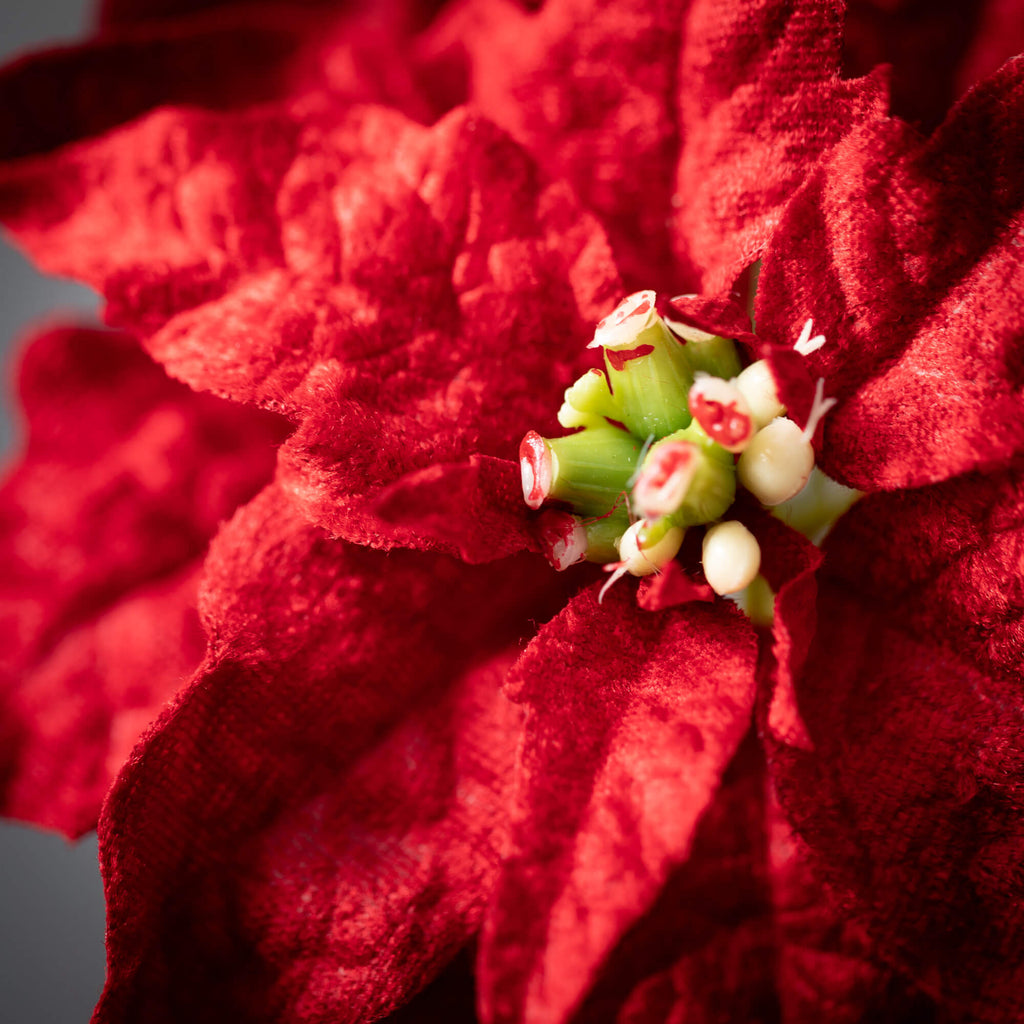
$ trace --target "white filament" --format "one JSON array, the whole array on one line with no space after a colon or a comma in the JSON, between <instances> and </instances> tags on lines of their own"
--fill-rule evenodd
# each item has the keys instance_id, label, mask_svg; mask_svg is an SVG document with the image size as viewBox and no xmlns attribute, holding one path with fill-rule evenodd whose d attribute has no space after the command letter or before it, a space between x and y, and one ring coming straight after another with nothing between
<instances>
[{"instance_id":1,"label":"white filament","mask_svg":"<svg viewBox=\"0 0 1024 1024\"><path fill-rule=\"evenodd\" d=\"M812 354L825 345L826 341L824 335L810 336L813 329L813 319L809 318L804 325L800 335L794 346L795 351L805 357Z\"/></svg>"}]
</instances>

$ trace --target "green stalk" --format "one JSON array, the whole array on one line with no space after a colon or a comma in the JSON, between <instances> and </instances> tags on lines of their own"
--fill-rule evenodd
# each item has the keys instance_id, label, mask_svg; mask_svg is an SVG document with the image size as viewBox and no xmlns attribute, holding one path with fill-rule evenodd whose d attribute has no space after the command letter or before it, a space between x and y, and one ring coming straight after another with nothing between
<instances>
[{"instance_id":1,"label":"green stalk","mask_svg":"<svg viewBox=\"0 0 1024 1024\"><path fill-rule=\"evenodd\" d=\"M617 562L619 558L617 542L630 524L628 516L623 507L610 514L600 518L583 520L583 524L587 537L587 548L586 557L587 561L599 563Z\"/></svg>"},{"instance_id":2,"label":"green stalk","mask_svg":"<svg viewBox=\"0 0 1024 1024\"><path fill-rule=\"evenodd\" d=\"M642 444L627 432L611 426L597 426L563 438L544 439L554 457L552 481L548 497L569 503L578 514L585 516L602 516L624 500L628 483L635 471Z\"/></svg>"},{"instance_id":3,"label":"green stalk","mask_svg":"<svg viewBox=\"0 0 1024 1024\"><path fill-rule=\"evenodd\" d=\"M693 379L693 373L682 346L659 318L627 344L605 348L604 356L611 390L622 410L622 423L634 434L642 438L653 436L659 438L687 426L692 420L686 401Z\"/></svg>"},{"instance_id":4,"label":"green stalk","mask_svg":"<svg viewBox=\"0 0 1024 1024\"><path fill-rule=\"evenodd\" d=\"M677 440L688 441L698 446L699 456L697 470L684 499L678 510L667 517L675 525L686 527L714 522L721 518L731 505L735 497L736 485L735 463L732 454L711 440L697 422L693 421L687 428L675 432L651 447L652 452L661 444Z\"/></svg>"}]
</instances>

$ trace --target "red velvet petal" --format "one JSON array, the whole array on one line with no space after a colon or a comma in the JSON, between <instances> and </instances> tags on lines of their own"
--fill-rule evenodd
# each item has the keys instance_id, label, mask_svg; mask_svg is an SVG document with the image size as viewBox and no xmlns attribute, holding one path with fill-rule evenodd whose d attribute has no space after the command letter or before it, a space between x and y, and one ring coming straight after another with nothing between
<instances>
[{"instance_id":1,"label":"red velvet petal","mask_svg":"<svg viewBox=\"0 0 1024 1024\"><path fill-rule=\"evenodd\" d=\"M780 1020L775 985L774 929L766 858L764 768L758 741L750 731L722 777L721 786L697 825L690 857L669 878L652 911L634 926L602 967L601 977L573 1022L643 1024L655 1021L685 1021L689 1024L742 1021L746 1024L772 1024Z\"/></svg>"},{"instance_id":2,"label":"red velvet petal","mask_svg":"<svg viewBox=\"0 0 1024 1024\"><path fill-rule=\"evenodd\" d=\"M402 541L404 546L426 548L431 541L437 549L456 554L470 564L492 561L525 550L538 550L531 518L523 501L519 466L511 461L473 455L467 463L438 465L405 476L379 494L373 502L373 511L382 521L379 528L380 536Z\"/></svg>"},{"instance_id":3,"label":"red velvet petal","mask_svg":"<svg viewBox=\"0 0 1024 1024\"><path fill-rule=\"evenodd\" d=\"M971 511L935 501L933 495L954 488L949 484L916 495L898 500L880 496L854 508L838 526L819 577L818 626L813 645L788 697L778 689L775 701L793 705L784 722L798 714L806 729L806 742L799 744L768 723L770 760L786 813L807 843L818 869L844 899L847 916L864 922L878 956L893 963L942 1004L948 1021L1011 1022L1023 1014L1021 960L1005 951L1018 948L1024 936L1020 873L1024 782L1018 657L1008 674L997 670L997 658L975 659L979 651L1001 650L998 644L960 641L970 632L965 621L979 607L968 594L969 580L1018 577L1014 546L960 550ZM872 580L888 557L912 579L902 590ZM966 605L955 631L942 631L955 599L943 593L953 584ZM868 537L877 542L868 568L862 555ZM903 517L906 524L886 539L884 526ZM1013 625L994 630L993 638L1012 640ZM978 530L1014 514L1003 508ZM921 535L905 549L915 525Z\"/></svg>"},{"instance_id":4,"label":"red velvet petal","mask_svg":"<svg viewBox=\"0 0 1024 1024\"><path fill-rule=\"evenodd\" d=\"M916 0L851 0L847 8L844 38L844 66L850 74L863 74L880 64L891 64L891 107L893 114L930 130L943 120L952 104L967 89L997 70L1002 63L1024 49L1024 6L1020 0L932 0L927 4Z\"/></svg>"},{"instance_id":5,"label":"red velvet petal","mask_svg":"<svg viewBox=\"0 0 1024 1024\"><path fill-rule=\"evenodd\" d=\"M641 608L648 611L659 611L693 601L709 602L714 600L714 592L710 586L694 579L686 573L677 561L673 560L667 564L661 572L643 580L638 589L638 603Z\"/></svg>"},{"instance_id":6,"label":"red velvet petal","mask_svg":"<svg viewBox=\"0 0 1024 1024\"><path fill-rule=\"evenodd\" d=\"M626 279L637 287L679 291L680 277L674 271L665 220L671 196L678 142L673 93L677 80L683 2L657 3L635 0L610 4L592 0L550 0L534 13L509 0L467 0L437 24L424 42L425 86L438 92L438 103L470 101L524 144L552 175L567 179L605 226Z\"/></svg>"},{"instance_id":7,"label":"red velvet petal","mask_svg":"<svg viewBox=\"0 0 1024 1024\"><path fill-rule=\"evenodd\" d=\"M1024 266L1020 254L1024 208L1024 152L1020 145L1019 121L1024 114L1024 62L1016 61L966 98L931 142L922 142L893 120L860 130L837 147L793 201L779 227L776 247L765 261L758 294L757 333L767 341L792 345L808 317L827 343L807 359L812 376L825 378L825 394L839 397L840 405L826 417L820 459L824 469L841 481L866 490L916 486L1007 459L1024 440L1020 394L1024 372L1018 353L1024 318L1019 296L1024 290ZM782 380L783 400L797 399Z\"/></svg>"},{"instance_id":8,"label":"red velvet petal","mask_svg":"<svg viewBox=\"0 0 1024 1024\"><path fill-rule=\"evenodd\" d=\"M0 668L0 809L4 815L54 829L74 838L94 828L108 788L138 739L166 701L185 683L201 660L206 643L196 612L199 560L177 574L150 584L141 583L87 617L85 623L53 638L26 668ZM0 615L10 597L0 597Z\"/></svg>"},{"instance_id":9,"label":"red velvet petal","mask_svg":"<svg viewBox=\"0 0 1024 1024\"><path fill-rule=\"evenodd\" d=\"M811 853L790 826L775 800L770 800L768 829L775 925L777 986L782 1020L787 1024L864 1024L924 1024L935 1019L935 1007L927 997L908 988L896 974L878 960L872 943L859 922L854 920L843 905L832 898L813 874Z\"/></svg>"},{"instance_id":10,"label":"red velvet petal","mask_svg":"<svg viewBox=\"0 0 1024 1024\"><path fill-rule=\"evenodd\" d=\"M64 149L53 157L13 164L0 175L0 216L44 270L80 279L105 294L111 304L109 318L142 331L152 330L175 312L216 297L244 273L281 262L280 227L272 211L276 189L291 160L299 126L285 114L224 115L166 110L99 140Z\"/></svg>"},{"instance_id":11,"label":"red velvet petal","mask_svg":"<svg viewBox=\"0 0 1024 1024\"><path fill-rule=\"evenodd\" d=\"M0 648L3 652L0 682L6 748L0 806L4 812L78 835L92 827L107 786L143 726L196 666L204 645L195 614L195 574L208 540L222 519L269 477L282 426L273 418L195 394L168 379L128 338L100 331L57 329L39 337L26 355L20 377L27 420L28 447L0 490Z\"/></svg>"},{"instance_id":12,"label":"red velvet petal","mask_svg":"<svg viewBox=\"0 0 1024 1024\"><path fill-rule=\"evenodd\" d=\"M886 97L880 78L841 81L838 76L843 5L839 0L758 0L754 3L695 0L686 16L682 57L678 67L678 131L682 141L673 199L672 229L677 257L702 271L701 292L712 293L728 288L741 270L760 256L783 210L820 155L855 127L884 113Z\"/></svg>"},{"instance_id":13,"label":"red velvet petal","mask_svg":"<svg viewBox=\"0 0 1024 1024\"><path fill-rule=\"evenodd\" d=\"M869 496L853 508L837 527L827 544L829 568L860 593L876 595L881 604L898 609L904 626L922 637L936 636L992 673L1018 674L1024 652L1024 594L1021 589L1021 551L1024 546L1024 466L1019 457L1008 471L992 475L970 474L929 488L890 495ZM867 550L874 552L870 560L862 556Z\"/></svg>"},{"instance_id":14,"label":"red velvet petal","mask_svg":"<svg viewBox=\"0 0 1024 1024\"><path fill-rule=\"evenodd\" d=\"M755 341L749 314L743 304L745 297L736 290L714 296L684 295L671 297L659 295L658 304L660 315L718 336L734 339L744 344L753 345Z\"/></svg>"},{"instance_id":15,"label":"red velvet petal","mask_svg":"<svg viewBox=\"0 0 1024 1024\"><path fill-rule=\"evenodd\" d=\"M108 30L93 40L74 47L47 51L18 60L0 72L0 160L42 154L64 145L106 132L160 106L189 105L213 109L233 108L289 96L313 87L326 89L347 102L386 102L426 121L431 111L414 88L408 60L396 56L405 44L401 4L395 0L344 17L311 4L231 4L177 21Z\"/></svg>"},{"instance_id":16,"label":"red velvet petal","mask_svg":"<svg viewBox=\"0 0 1024 1024\"><path fill-rule=\"evenodd\" d=\"M761 715L767 715L767 725L775 736L801 748L808 744L804 725L798 713L794 692L795 680L801 672L817 627L816 596L816 573L822 562L821 552L804 537L750 502L742 510L740 517L753 532L759 543L762 555L761 573L775 594L771 657L772 665L770 693L762 693Z\"/></svg>"},{"instance_id":17,"label":"red velvet petal","mask_svg":"<svg viewBox=\"0 0 1024 1024\"><path fill-rule=\"evenodd\" d=\"M202 601L212 655L192 686L149 735L115 786L101 826L101 847L110 908L110 976L96 1021L328 1021L373 1019L416 991L472 935L490 890L505 830L504 795L520 716L499 694L511 641L549 607L551 573L532 559L508 563L500 587L491 570L470 569L446 557L397 552L386 555L332 541L300 518L273 488L238 513L211 547Z\"/></svg>"},{"instance_id":18,"label":"red velvet petal","mask_svg":"<svg viewBox=\"0 0 1024 1024\"><path fill-rule=\"evenodd\" d=\"M100 0L100 21L103 26L128 25L155 19L178 18L197 12L227 7L240 7L250 19L259 18L268 5L257 0ZM389 19L394 21L405 16L417 21L429 20L442 0L379 0L374 6L376 10L386 12ZM359 5L347 3L343 0L291 0L291 9L324 7L337 8Z\"/></svg>"},{"instance_id":19,"label":"red velvet petal","mask_svg":"<svg viewBox=\"0 0 1024 1024\"><path fill-rule=\"evenodd\" d=\"M289 443L283 477L314 520L340 536L390 546L368 506L374 493L404 475L481 454L507 458L528 426L552 431L562 391L582 369L593 325L621 290L602 233L562 186L545 184L530 159L501 132L461 110L427 131L392 112L362 108L342 117L307 108L235 117L164 112L117 136L71 151L59 163L63 183L23 178L16 192L54 188L53 215L41 228L30 216L20 227L22 238L51 269L80 274L108 292L111 318L145 334L160 328L148 347L173 373L199 388L284 410L304 424ZM110 184L90 192L99 167ZM167 149L178 154L174 170L166 170Z\"/></svg>"},{"instance_id":20,"label":"red velvet petal","mask_svg":"<svg viewBox=\"0 0 1024 1024\"><path fill-rule=\"evenodd\" d=\"M268 5L246 0L101 0L99 14L101 26L132 25L148 21L182 17L199 12L239 7L251 18ZM321 6L346 6L343 0L302 0L293 0L292 6L300 13L302 8L315 8Z\"/></svg>"},{"instance_id":21,"label":"red velvet petal","mask_svg":"<svg viewBox=\"0 0 1024 1024\"><path fill-rule=\"evenodd\" d=\"M595 586L574 599L560 616L543 628L511 674L513 697L528 708L511 845L484 934L480 969L482 1005L488 1020L562 1021L578 1006L596 980L604 960L635 921L649 911L668 877L690 855L697 822L713 798L725 769L749 724L756 650L752 629L727 602L660 613L639 612L629 587L620 585L598 606Z\"/></svg>"}]
</instances>

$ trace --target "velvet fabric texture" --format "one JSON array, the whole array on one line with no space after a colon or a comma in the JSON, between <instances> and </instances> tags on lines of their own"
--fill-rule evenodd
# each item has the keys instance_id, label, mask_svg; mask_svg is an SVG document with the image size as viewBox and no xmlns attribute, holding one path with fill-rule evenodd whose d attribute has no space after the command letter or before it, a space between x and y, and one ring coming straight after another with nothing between
<instances>
[{"instance_id":1,"label":"velvet fabric texture","mask_svg":"<svg viewBox=\"0 0 1024 1024\"><path fill-rule=\"evenodd\" d=\"M841 3L837 0L589 0L262 4L188 0L107 0L94 42L23 60L0 74L0 219L38 265L97 288L111 329L50 329L26 348L20 382L29 440L0 493L6 575L0 585L0 805L6 813L78 835L97 823L109 911L109 973L95 1023L416 1021L567 1022L1017 1022L1024 1016L1024 722L1021 717L1022 324L1024 221L1024 58L1004 62L1021 4ZM601 604L593 569L554 574L537 554L536 519L522 504L514 450L527 429L552 434L563 389L592 363L592 325L636 287L657 287L672 315L770 361L791 414L806 423L817 380L838 403L814 436L817 459L835 478L868 492L819 549L748 500L734 509L762 544L762 571L776 595L774 624L759 628L700 579L691 543L658 579L618 583ZM920 34L935 41L937 84L924 87ZM826 343L805 357L794 346L808 318Z\"/></svg>"}]
</instances>

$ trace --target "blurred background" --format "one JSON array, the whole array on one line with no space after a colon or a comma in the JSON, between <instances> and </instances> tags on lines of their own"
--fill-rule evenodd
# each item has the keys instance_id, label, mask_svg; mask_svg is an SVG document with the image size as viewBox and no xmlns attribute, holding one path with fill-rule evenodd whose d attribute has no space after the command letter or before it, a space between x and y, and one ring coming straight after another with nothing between
<instances>
[{"instance_id":1,"label":"blurred background","mask_svg":"<svg viewBox=\"0 0 1024 1024\"><path fill-rule=\"evenodd\" d=\"M0 821L0 1020L7 1024L81 1024L88 1021L104 982L104 912L94 836L72 845L58 836ZM0 409L0 451L6 464L21 445L20 425L12 414L11 359L30 325L63 314L63 320L89 320L96 316L97 298L84 288L42 277L4 240L0 244L0 343L3 349L3 394ZM0 0L0 58L5 63L23 52L49 44L71 42L85 35L90 23L93 0Z\"/></svg>"}]
</instances>

